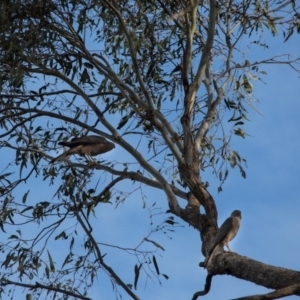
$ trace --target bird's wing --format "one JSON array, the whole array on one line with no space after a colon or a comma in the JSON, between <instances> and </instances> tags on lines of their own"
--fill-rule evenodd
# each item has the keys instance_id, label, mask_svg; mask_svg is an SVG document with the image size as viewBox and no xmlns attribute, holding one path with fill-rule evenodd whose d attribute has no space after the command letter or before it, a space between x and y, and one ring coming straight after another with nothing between
<instances>
[{"instance_id":1,"label":"bird's wing","mask_svg":"<svg viewBox=\"0 0 300 300\"><path fill-rule=\"evenodd\" d=\"M217 246L221 243L230 231L232 229L233 223L233 219L234 218L230 217L226 219L219 229L214 243L209 252L209 254L206 261L206 266L209 265Z\"/></svg>"},{"instance_id":2,"label":"bird's wing","mask_svg":"<svg viewBox=\"0 0 300 300\"><path fill-rule=\"evenodd\" d=\"M106 143L98 144L89 144L82 146L82 148L81 152L91 156L95 156L99 154L105 153L113 149L115 146L114 144L108 141L104 142Z\"/></svg>"},{"instance_id":3,"label":"bird's wing","mask_svg":"<svg viewBox=\"0 0 300 300\"><path fill-rule=\"evenodd\" d=\"M60 155L50 161L51 164L57 161L60 161L66 158L68 156L79 152L81 151L79 151L81 147L73 147L64 152Z\"/></svg>"},{"instance_id":4,"label":"bird's wing","mask_svg":"<svg viewBox=\"0 0 300 300\"><path fill-rule=\"evenodd\" d=\"M234 218L230 217L226 219L219 229L214 243L209 253L209 255L211 254L217 245L221 243L230 231L232 229L233 225L233 219Z\"/></svg>"},{"instance_id":5,"label":"bird's wing","mask_svg":"<svg viewBox=\"0 0 300 300\"><path fill-rule=\"evenodd\" d=\"M57 161L59 161L65 158L66 158L66 156L65 152L63 153L50 161L50 164L52 164Z\"/></svg>"},{"instance_id":6,"label":"bird's wing","mask_svg":"<svg viewBox=\"0 0 300 300\"><path fill-rule=\"evenodd\" d=\"M79 145L94 144L99 144L107 142L107 141L104 137L100 136L92 135L90 136L85 136L77 138L73 138L71 141L67 142L59 142L59 145L66 146L71 147L69 148L75 147Z\"/></svg>"}]
</instances>

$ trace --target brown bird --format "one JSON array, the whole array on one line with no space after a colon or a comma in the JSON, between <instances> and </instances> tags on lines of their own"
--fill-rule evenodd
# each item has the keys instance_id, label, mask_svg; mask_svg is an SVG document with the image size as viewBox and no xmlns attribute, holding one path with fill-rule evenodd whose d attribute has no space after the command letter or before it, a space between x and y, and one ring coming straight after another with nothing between
<instances>
[{"instance_id":1,"label":"brown bird","mask_svg":"<svg viewBox=\"0 0 300 300\"><path fill-rule=\"evenodd\" d=\"M231 252L231 251L228 244L236 235L238 231L240 226L241 216L241 211L237 210L234 210L231 214L231 216L225 220L218 231L214 243L209 252L209 253L206 264L207 265L209 264L218 245L227 247L229 252Z\"/></svg>"},{"instance_id":2,"label":"brown bird","mask_svg":"<svg viewBox=\"0 0 300 300\"><path fill-rule=\"evenodd\" d=\"M109 151L116 147L115 146L112 142L107 141L104 137L101 136L91 135L89 136L85 136L78 138L73 138L71 141L67 142L59 142L58 144L60 145L69 147L71 149L69 149L57 157L50 161L50 163L54 163L56 161L60 161L64 159L68 156L74 154L78 154L82 156L95 156Z\"/></svg>"}]
</instances>

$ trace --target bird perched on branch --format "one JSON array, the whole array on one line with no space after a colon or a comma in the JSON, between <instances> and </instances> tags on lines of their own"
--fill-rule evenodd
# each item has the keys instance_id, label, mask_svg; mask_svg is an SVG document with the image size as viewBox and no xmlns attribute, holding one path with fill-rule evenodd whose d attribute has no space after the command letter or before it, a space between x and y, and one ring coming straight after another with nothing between
<instances>
[{"instance_id":1,"label":"bird perched on branch","mask_svg":"<svg viewBox=\"0 0 300 300\"><path fill-rule=\"evenodd\" d=\"M226 219L219 229L215 239L214 243L209 252L209 254L207 259L206 266L209 264L213 256L215 251L218 247L219 246L225 246L227 247L229 252L231 252L231 251L228 244L236 235L238 231L240 226L241 216L241 211L237 210L234 210L229 218Z\"/></svg>"},{"instance_id":2,"label":"bird perched on branch","mask_svg":"<svg viewBox=\"0 0 300 300\"><path fill-rule=\"evenodd\" d=\"M116 147L115 146L112 142L107 141L104 137L101 136L92 135L88 136L84 136L79 138L73 138L71 141L67 142L59 142L58 144L60 145L69 147L69 149L57 157L50 161L50 163L54 163L56 161L60 161L73 154L78 154L82 156L95 156L109 151Z\"/></svg>"}]
</instances>

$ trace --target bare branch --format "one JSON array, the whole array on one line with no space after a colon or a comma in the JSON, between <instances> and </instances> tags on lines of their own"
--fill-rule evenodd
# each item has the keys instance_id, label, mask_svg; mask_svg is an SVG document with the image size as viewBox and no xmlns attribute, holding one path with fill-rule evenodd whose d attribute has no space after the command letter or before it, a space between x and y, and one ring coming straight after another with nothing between
<instances>
[{"instance_id":1,"label":"bare branch","mask_svg":"<svg viewBox=\"0 0 300 300\"><path fill-rule=\"evenodd\" d=\"M143 183L149 186L163 190L163 187L159 180L154 179L150 179L144 176L139 172L130 172L118 171L107 166L100 164L96 164L95 163L94 168L98 170L103 170L108 172L121 178L124 178ZM167 185L172 189L172 193L181 198L187 200L188 198L187 194L171 184ZM69 164L73 167L80 168L90 168L86 165L79 164L75 163Z\"/></svg>"},{"instance_id":2,"label":"bare branch","mask_svg":"<svg viewBox=\"0 0 300 300\"><path fill-rule=\"evenodd\" d=\"M203 291L199 291L194 294L192 298L192 300L196 300L198 297L203 296L209 293L211 286L211 284L213 276L214 275L208 274L206 278L206 281L205 286Z\"/></svg>"},{"instance_id":3,"label":"bare branch","mask_svg":"<svg viewBox=\"0 0 300 300\"><path fill-rule=\"evenodd\" d=\"M114 185L120 181L126 179L123 177L118 177L116 178L109 183L97 196L93 197L94 204L95 203L96 203L101 200L101 197L105 196L105 195Z\"/></svg>"},{"instance_id":4,"label":"bare branch","mask_svg":"<svg viewBox=\"0 0 300 300\"><path fill-rule=\"evenodd\" d=\"M137 61L135 47L132 40L132 36L128 30L126 25L124 23L122 15L121 15L119 7L117 1L113 0L114 5L112 5L110 1L106 1L107 5L114 11L120 23L125 34L129 44L129 48L134 69L135 72L142 91L146 98L150 109L154 110L152 101L148 91L144 84L142 77L140 73L138 63Z\"/></svg>"},{"instance_id":5,"label":"bare branch","mask_svg":"<svg viewBox=\"0 0 300 300\"><path fill-rule=\"evenodd\" d=\"M206 68L209 61L213 44L215 34L216 12L216 1L214 0L210 0L209 24L206 43L203 49L203 51L200 62L194 82L192 83L191 90L191 94L195 93L199 88L200 86L205 73Z\"/></svg>"},{"instance_id":6,"label":"bare branch","mask_svg":"<svg viewBox=\"0 0 300 300\"><path fill-rule=\"evenodd\" d=\"M140 298L132 292L132 291L121 279L114 271L114 270L105 263L100 251L100 249L98 245L90 231L86 226L82 219L77 211L75 211L75 214L78 221L87 235L92 244L95 251L98 262L99 262L103 269L107 271L109 275L113 278L115 282L123 288L127 293L129 295L133 298L131 299L139 300Z\"/></svg>"},{"instance_id":7,"label":"bare branch","mask_svg":"<svg viewBox=\"0 0 300 300\"><path fill-rule=\"evenodd\" d=\"M191 11L191 26L187 17L186 18L186 45L183 60L183 68L182 72L183 82L185 93L189 92L188 91L188 74L190 70L191 66L192 58L192 52L193 40L196 27L196 16L198 5L198 1L196 1L189 7L182 11L185 16L187 14L190 9Z\"/></svg>"},{"instance_id":8,"label":"bare branch","mask_svg":"<svg viewBox=\"0 0 300 300\"><path fill-rule=\"evenodd\" d=\"M58 288L52 285L44 285L37 282L34 284L28 284L20 282L17 282L6 279L2 279L0 283L0 286L5 286L10 285L23 287L29 289L43 289L49 291L53 291L65 295L77 298L77 299L88 300L92 300L91 298L83 296L83 295L73 292L61 289L62 288Z\"/></svg>"}]
</instances>

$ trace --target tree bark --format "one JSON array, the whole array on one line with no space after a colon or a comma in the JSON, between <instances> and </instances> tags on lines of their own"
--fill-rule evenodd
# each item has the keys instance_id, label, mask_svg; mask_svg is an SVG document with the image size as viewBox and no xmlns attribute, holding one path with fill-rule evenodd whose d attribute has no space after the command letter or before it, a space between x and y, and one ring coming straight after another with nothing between
<instances>
[{"instance_id":1,"label":"tree bark","mask_svg":"<svg viewBox=\"0 0 300 300\"><path fill-rule=\"evenodd\" d=\"M212 263L208 267L208 273L215 275L230 275L271 289L275 289L275 290L284 288L300 282L300 272L280 267L271 266L238 254L230 252L224 252L217 255L213 258ZM298 291L294 294L300 296L300 291Z\"/></svg>"}]
</instances>

